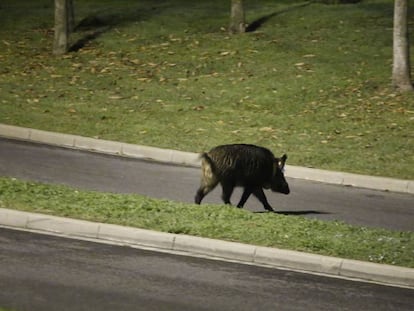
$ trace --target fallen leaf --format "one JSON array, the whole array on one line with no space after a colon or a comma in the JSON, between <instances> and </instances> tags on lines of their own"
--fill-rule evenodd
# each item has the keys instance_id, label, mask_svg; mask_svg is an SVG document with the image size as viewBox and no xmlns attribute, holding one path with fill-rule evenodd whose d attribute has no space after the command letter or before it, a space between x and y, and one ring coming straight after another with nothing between
<instances>
[{"instance_id":1,"label":"fallen leaf","mask_svg":"<svg viewBox=\"0 0 414 311\"><path fill-rule=\"evenodd\" d=\"M197 105L199 106L194 106L192 109L196 111L201 111L205 109L206 108L202 105Z\"/></svg>"},{"instance_id":2,"label":"fallen leaf","mask_svg":"<svg viewBox=\"0 0 414 311\"><path fill-rule=\"evenodd\" d=\"M119 100L125 98L123 96L117 95L112 95L114 96L110 96L107 98L114 100Z\"/></svg>"},{"instance_id":3,"label":"fallen leaf","mask_svg":"<svg viewBox=\"0 0 414 311\"><path fill-rule=\"evenodd\" d=\"M272 132L275 130L271 127L263 127L259 129L259 131L264 132Z\"/></svg>"},{"instance_id":4,"label":"fallen leaf","mask_svg":"<svg viewBox=\"0 0 414 311\"><path fill-rule=\"evenodd\" d=\"M131 60L128 61L134 64L139 65L140 63L139 59L133 59Z\"/></svg>"}]
</instances>

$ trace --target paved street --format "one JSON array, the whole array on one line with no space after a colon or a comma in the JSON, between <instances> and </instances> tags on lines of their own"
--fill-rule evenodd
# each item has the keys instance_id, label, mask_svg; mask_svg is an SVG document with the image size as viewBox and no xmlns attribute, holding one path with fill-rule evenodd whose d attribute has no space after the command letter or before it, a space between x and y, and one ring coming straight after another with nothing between
<instances>
[{"instance_id":1,"label":"paved street","mask_svg":"<svg viewBox=\"0 0 414 311\"><path fill-rule=\"evenodd\" d=\"M20 311L111 310L291 310L359 310L370 311L411 310L414 303L414 290L351 281L254 266L160 253L129 248L10 230L0 228L0 306Z\"/></svg>"},{"instance_id":2,"label":"paved street","mask_svg":"<svg viewBox=\"0 0 414 311\"><path fill-rule=\"evenodd\" d=\"M174 166L137 160L91 153L2 139L0 139L0 176L8 176L45 182L65 184L81 188L88 189L121 193L137 193L155 197L187 202L193 202L193 198L199 183L200 170L196 168ZM414 230L414 195L385 192L332 185L301 180L289 179L291 194L287 196L265 191L270 203L277 211L295 215L301 215L328 220L338 219L353 224L385 228L397 230ZM255 211L264 211L259 202L253 197L247 201L245 208ZM208 196L202 202L220 203L220 186ZM236 190L233 196L233 202L237 202L241 192Z\"/></svg>"}]
</instances>

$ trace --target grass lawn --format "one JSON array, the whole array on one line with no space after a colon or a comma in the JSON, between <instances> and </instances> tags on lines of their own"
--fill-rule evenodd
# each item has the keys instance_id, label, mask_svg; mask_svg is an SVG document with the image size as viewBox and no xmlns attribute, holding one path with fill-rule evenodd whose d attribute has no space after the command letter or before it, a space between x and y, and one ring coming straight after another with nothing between
<instances>
[{"instance_id":1,"label":"grass lawn","mask_svg":"<svg viewBox=\"0 0 414 311\"><path fill-rule=\"evenodd\" d=\"M401 232L352 226L339 222L327 222L299 217L287 216L271 213L253 213L245 210L223 205L201 205L187 204L164 200L158 200L136 195L125 195L82 191L67 187L20 181L8 178L0 178L0 207L17 209L101 222L124 225L172 233L192 235L265 246L282 248L353 259L404 266L414 268L414 232Z\"/></svg>"},{"instance_id":2,"label":"grass lawn","mask_svg":"<svg viewBox=\"0 0 414 311\"><path fill-rule=\"evenodd\" d=\"M247 19L251 23L265 16L269 17L255 31L231 37L226 31L229 15L229 1L162 0L158 1L95 0L75 1L76 21L82 26L72 37L72 44L91 37L79 50L60 57L51 56L53 33L53 3L49 0L3 0L0 5L0 123L195 152L204 151L218 144L234 142L254 143L268 147L278 154L289 153L289 164L408 179L414 179L414 94L398 94L390 86L392 54L392 24L393 2L386 0L367 0L351 5L327 5L316 3L300 6L306 2L281 0L246 1ZM414 14L410 14L410 29L414 24Z\"/></svg>"}]
</instances>

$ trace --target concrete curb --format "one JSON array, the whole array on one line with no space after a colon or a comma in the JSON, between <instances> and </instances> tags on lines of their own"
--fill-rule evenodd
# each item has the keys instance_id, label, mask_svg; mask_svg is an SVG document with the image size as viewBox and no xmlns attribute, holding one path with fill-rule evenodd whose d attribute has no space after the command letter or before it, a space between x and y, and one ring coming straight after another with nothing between
<instances>
[{"instance_id":1,"label":"concrete curb","mask_svg":"<svg viewBox=\"0 0 414 311\"><path fill-rule=\"evenodd\" d=\"M200 165L198 154L194 153L130 144L125 143L91 138L74 135L64 134L33 129L0 124L0 136L7 138L40 143L63 147L114 155L143 159L147 159L172 164L199 167ZM332 184L343 185L385 191L397 192L414 194L414 180L401 180L392 178L378 177L331 171L286 165L286 177L309 180Z\"/></svg>"},{"instance_id":2,"label":"concrete curb","mask_svg":"<svg viewBox=\"0 0 414 311\"><path fill-rule=\"evenodd\" d=\"M31 230L42 233L60 235L83 239L92 239L99 242L111 242L139 248L152 248L164 251L169 251L191 256L201 256L245 263L319 274L330 276L354 279L396 286L414 288L414 269L345 259L271 248L257 246L191 236L165 233L115 225L59 217L0 208L0 226L18 229Z\"/></svg>"}]
</instances>

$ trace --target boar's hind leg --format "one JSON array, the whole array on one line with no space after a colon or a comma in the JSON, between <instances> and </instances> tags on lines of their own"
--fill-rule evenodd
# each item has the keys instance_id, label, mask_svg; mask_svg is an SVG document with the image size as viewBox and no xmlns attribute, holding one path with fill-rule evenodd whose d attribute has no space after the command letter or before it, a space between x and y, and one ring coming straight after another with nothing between
<instances>
[{"instance_id":1,"label":"boar's hind leg","mask_svg":"<svg viewBox=\"0 0 414 311\"><path fill-rule=\"evenodd\" d=\"M196 204L200 204L203 198L210 192L215 188L218 183L219 182L210 183L206 183L202 182L198 190L197 191L195 198L195 202Z\"/></svg>"},{"instance_id":2,"label":"boar's hind leg","mask_svg":"<svg viewBox=\"0 0 414 311\"><path fill-rule=\"evenodd\" d=\"M270 211L274 211L273 209L268 202L266 197L264 193L262 188L256 188L253 192L254 196L256 196L263 205L266 210Z\"/></svg>"},{"instance_id":3,"label":"boar's hind leg","mask_svg":"<svg viewBox=\"0 0 414 311\"><path fill-rule=\"evenodd\" d=\"M195 202L196 204L200 204L205 195L212 190L205 187L200 186L200 187L197 191L195 198Z\"/></svg>"},{"instance_id":4,"label":"boar's hind leg","mask_svg":"<svg viewBox=\"0 0 414 311\"><path fill-rule=\"evenodd\" d=\"M213 164L210 158L205 154L202 157L202 174L201 183L199 188L197 191L195 198L195 202L196 204L200 204L203 198L211 191L216 187L219 181L217 177L214 173L212 168Z\"/></svg>"}]
</instances>

